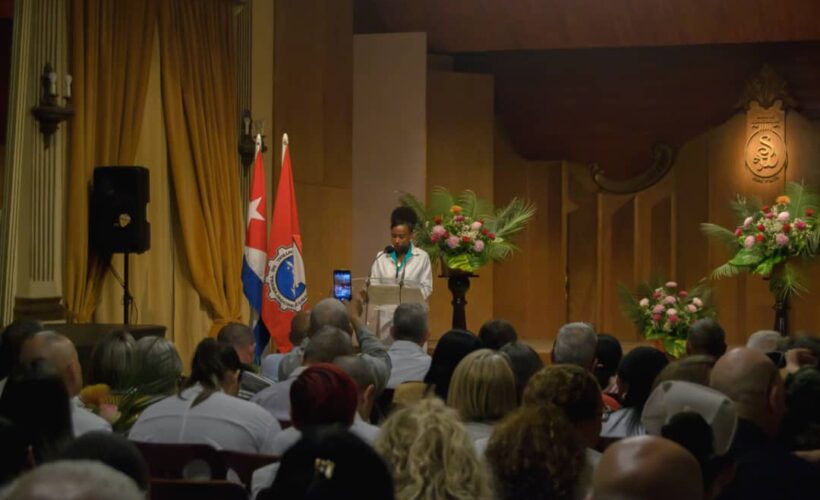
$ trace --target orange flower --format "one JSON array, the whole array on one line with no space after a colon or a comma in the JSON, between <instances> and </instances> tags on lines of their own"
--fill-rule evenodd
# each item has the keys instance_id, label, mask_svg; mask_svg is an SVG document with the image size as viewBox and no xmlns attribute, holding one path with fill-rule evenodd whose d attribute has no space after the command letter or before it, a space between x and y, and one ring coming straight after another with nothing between
<instances>
[{"instance_id":1,"label":"orange flower","mask_svg":"<svg viewBox=\"0 0 820 500\"><path fill-rule=\"evenodd\" d=\"M450 210L453 214L457 214L456 215L461 213L463 209L458 205L453 205Z\"/></svg>"},{"instance_id":2,"label":"orange flower","mask_svg":"<svg viewBox=\"0 0 820 500\"><path fill-rule=\"evenodd\" d=\"M776 203L781 205L785 205L790 203L790 198L787 196L783 195L776 197Z\"/></svg>"},{"instance_id":3,"label":"orange flower","mask_svg":"<svg viewBox=\"0 0 820 500\"><path fill-rule=\"evenodd\" d=\"M85 405L93 407L97 407L107 398L111 395L110 387L105 384L97 384L84 387L81 391L79 396Z\"/></svg>"}]
</instances>

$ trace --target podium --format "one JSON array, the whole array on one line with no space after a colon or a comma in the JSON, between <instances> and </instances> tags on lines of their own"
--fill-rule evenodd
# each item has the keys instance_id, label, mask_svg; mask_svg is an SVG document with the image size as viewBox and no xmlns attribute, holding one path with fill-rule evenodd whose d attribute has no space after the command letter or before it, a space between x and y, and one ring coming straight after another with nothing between
<instances>
[{"instance_id":1,"label":"podium","mask_svg":"<svg viewBox=\"0 0 820 500\"><path fill-rule=\"evenodd\" d=\"M383 340L389 337L393 314L398 305L408 303L426 303L420 282L411 280L404 280L400 278L371 278L353 280L363 282L363 289L366 293L365 312L365 321L372 330L378 332L378 336Z\"/></svg>"}]
</instances>

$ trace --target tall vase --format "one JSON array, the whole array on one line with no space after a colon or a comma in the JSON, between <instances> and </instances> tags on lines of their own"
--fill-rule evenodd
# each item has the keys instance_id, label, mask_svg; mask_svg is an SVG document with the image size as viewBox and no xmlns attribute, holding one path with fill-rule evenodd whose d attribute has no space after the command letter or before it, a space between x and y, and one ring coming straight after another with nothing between
<instances>
[{"instance_id":1,"label":"tall vase","mask_svg":"<svg viewBox=\"0 0 820 500\"><path fill-rule=\"evenodd\" d=\"M442 258L440 263L442 274L439 276L448 279L448 288L452 295L452 299L451 304L453 308L452 321L452 328L455 329L467 330L466 311L467 300L466 299L466 294L470 287L470 279L479 277L473 273L456 269L452 269L447 266L446 261Z\"/></svg>"},{"instance_id":2,"label":"tall vase","mask_svg":"<svg viewBox=\"0 0 820 500\"><path fill-rule=\"evenodd\" d=\"M784 337L789 335L789 314L788 312L790 308L789 299L788 295L782 299L776 298L773 308L775 312L774 324L773 329L778 332Z\"/></svg>"}]
</instances>

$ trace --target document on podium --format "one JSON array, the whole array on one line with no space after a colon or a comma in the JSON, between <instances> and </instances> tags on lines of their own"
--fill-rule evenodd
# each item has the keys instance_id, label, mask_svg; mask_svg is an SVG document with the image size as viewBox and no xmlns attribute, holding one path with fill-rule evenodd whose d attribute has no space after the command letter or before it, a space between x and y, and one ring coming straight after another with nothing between
<instances>
[{"instance_id":1,"label":"document on podium","mask_svg":"<svg viewBox=\"0 0 820 500\"><path fill-rule=\"evenodd\" d=\"M396 306L405 303L424 303L425 301L420 282L407 280L401 281L391 278L371 278L367 291L368 300L370 304L377 307L384 306Z\"/></svg>"}]
</instances>

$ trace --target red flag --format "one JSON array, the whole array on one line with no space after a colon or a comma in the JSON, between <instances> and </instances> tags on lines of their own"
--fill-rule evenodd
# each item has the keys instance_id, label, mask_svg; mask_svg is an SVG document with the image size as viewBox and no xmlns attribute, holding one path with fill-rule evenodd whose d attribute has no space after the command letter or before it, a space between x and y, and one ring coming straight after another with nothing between
<instances>
[{"instance_id":1,"label":"red flag","mask_svg":"<svg viewBox=\"0 0 820 500\"><path fill-rule=\"evenodd\" d=\"M262 319L280 352L289 352L292 347L288 339L291 321L295 313L301 310L307 300L301 238L288 142L287 134L284 134L282 144L282 166L276 196L267 250L268 255L262 301Z\"/></svg>"}]
</instances>

